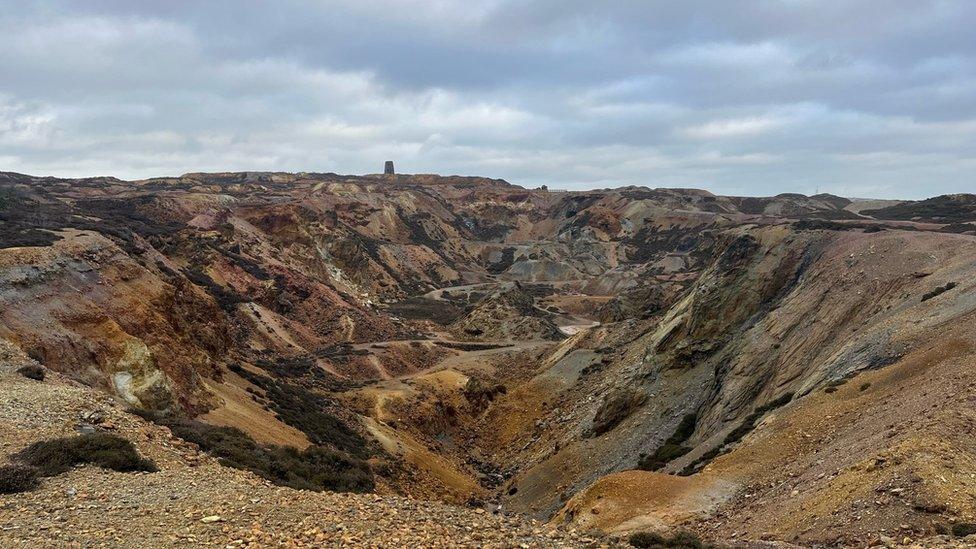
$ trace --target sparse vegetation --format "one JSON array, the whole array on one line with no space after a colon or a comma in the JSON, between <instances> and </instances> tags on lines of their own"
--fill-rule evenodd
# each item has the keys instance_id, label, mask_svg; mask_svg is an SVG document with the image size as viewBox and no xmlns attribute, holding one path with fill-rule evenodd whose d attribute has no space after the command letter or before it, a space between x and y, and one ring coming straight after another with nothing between
<instances>
[{"instance_id":1,"label":"sparse vegetation","mask_svg":"<svg viewBox=\"0 0 976 549\"><path fill-rule=\"evenodd\" d=\"M662 468L671 461L688 453L692 449L683 444L693 434L697 421L697 414L691 413L684 416L674 432L653 454L642 456L638 463L638 468L642 470L656 471Z\"/></svg>"},{"instance_id":2,"label":"sparse vegetation","mask_svg":"<svg viewBox=\"0 0 976 549\"><path fill-rule=\"evenodd\" d=\"M650 532L639 532L631 535L628 540L630 545L641 549L706 549L712 546L703 542L699 537L690 532L682 531L668 537L663 536L659 534Z\"/></svg>"},{"instance_id":3,"label":"sparse vegetation","mask_svg":"<svg viewBox=\"0 0 976 549\"><path fill-rule=\"evenodd\" d=\"M43 365L8 374L10 453L44 436L21 432L45 424L128 437L99 445L87 436L40 442L0 469L0 493L47 486L29 498L37 509L80 507L72 527L99 534L193 532L199 543L225 542L257 517L264 526L255 543L317 543L340 523L345 534L431 546L444 534L489 544L515 539L535 543L516 517L501 516L509 511L564 508L565 529L598 525L608 531L637 531L615 507L632 497L659 499L659 507L710 538L724 532L769 542L852 543L893 535L976 534L976 518L952 514L947 490L928 490L930 476L959 481L959 460L943 454L967 450L965 420L934 426L947 443L927 449L939 466L919 471L894 444L932 430L932 418L966 415L964 307L914 326L911 308L922 299L945 305L969 290L964 269L971 240L920 224L882 235L861 234L897 227L830 210L847 204L799 195L741 200L694 190L632 188L539 194L504 183L455 185L431 176L371 177L253 172L89 183L0 174L0 244L64 237L56 248L8 251L11 334L0 353L16 361L22 351ZM143 415L170 429L119 421L104 392L126 393L129 380L138 395L167 395L173 416ZM893 363L905 352L924 357L925 375L838 377ZM636 533L628 539L636 547L704 547L697 536L669 531ZM58 524L18 505L15 538L44 539ZM129 505L77 505L106 497L124 500L135 489L142 507L169 510L166 516L132 512ZM634 471L604 478L626 466L691 475L716 458L702 478L682 479ZM576 334L563 345L545 344L544 320ZM599 503L580 516L580 489L598 481ZM145 458L154 457L165 475L103 473L84 463L121 470L155 469ZM480 512L415 502L391 494L456 503L471 499ZM565 543L624 543L624 539L572 532ZM385 497L338 497L308 491L375 491ZM793 399L803 393L802 410L771 411ZM6 209L2 189L8 177L16 191ZM557 543L563 527L541 533ZM70 470L58 483L43 477ZM132 381L119 371L131 361Z\"/></svg>"},{"instance_id":4,"label":"sparse vegetation","mask_svg":"<svg viewBox=\"0 0 976 549\"><path fill-rule=\"evenodd\" d=\"M825 393L833 393L837 391L839 387L847 383L849 379L845 377L840 379L833 380L829 382L824 390Z\"/></svg>"},{"instance_id":5,"label":"sparse vegetation","mask_svg":"<svg viewBox=\"0 0 976 549\"><path fill-rule=\"evenodd\" d=\"M351 456L366 459L369 454L366 441L328 410L334 409L334 404L330 399L298 386L253 373L239 366L234 365L230 369L264 390L270 403L270 407L283 422L305 433L313 444L332 447Z\"/></svg>"},{"instance_id":6,"label":"sparse vegetation","mask_svg":"<svg viewBox=\"0 0 976 549\"><path fill-rule=\"evenodd\" d=\"M314 357L307 355L292 357L278 357L273 360L258 358L255 364L276 377L285 378L300 378L308 376L323 378L327 377L327 373L316 365ZM321 350L320 352L324 353L328 350Z\"/></svg>"},{"instance_id":7,"label":"sparse vegetation","mask_svg":"<svg viewBox=\"0 0 976 549\"><path fill-rule=\"evenodd\" d=\"M358 492L369 492L374 486L372 471L365 461L351 457L341 452L320 446L314 446L302 451L289 447L259 444L245 433L235 428L214 426L192 420L172 419L168 420L156 417L156 421L169 427L176 436L195 444L218 459L222 465L250 471L276 484L293 488L320 491L324 490Z\"/></svg>"},{"instance_id":8,"label":"sparse vegetation","mask_svg":"<svg viewBox=\"0 0 976 549\"><path fill-rule=\"evenodd\" d=\"M930 291L924 294L921 299L922 302L926 301L938 296L947 291L951 290L957 286L957 282L949 282L944 285L937 287Z\"/></svg>"},{"instance_id":9,"label":"sparse vegetation","mask_svg":"<svg viewBox=\"0 0 976 549\"><path fill-rule=\"evenodd\" d=\"M55 476L65 472L78 465L89 464L103 468L121 472L133 472L137 471L154 472L158 470L153 462L140 456L131 442L118 436L105 433L88 434L36 442L13 456L25 464L36 468L38 476L45 477Z\"/></svg>"},{"instance_id":10,"label":"sparse vegetation","mask_svg":"<svg viewBox=\"0 0 976 549\"><path fill-rule=\"evenodd\" d=\"M976 534L976 523L964 522L952 524L951 531L952 535L956 537L966 537L971 535Z\"/></svg>"},{"instance_id":11,"label":"sparse vegetation","mask_svg":"<svg viewBox=\"0 0 976 549\"><path fill-rule=\"evenodd\" d=\"M470 377L465 385L463 393L465 397L472 405L477 410L482 410L499 395L507 393L507 388L501 384L490 384L476 377Z\"/></svg>"},{"instance_id":12,"label":"sparse vegetation","mask_svg":"<svg viewBox=\"0 0 976 549\"><path fill-rule=\"evenodd\" d=\"M184 276L196 285L205 289L217 302L222 309L227 312L235 311L237 304L249 301L232 289L224 287L216 282L200 268L194 266L183 271Z\"/></svg>"},{"instance_id":13,"label":"sparse vegetation","mask_svg":"<svg viewBox=\"0 0 976 549\"><path fill-rule=\"evenodd\" d=\"M19 493L31 490L38 485L37 472L35 468L28 466L16 464L0 466L0 494L10 494Z\"/></svg>"},{"instance_id":14,"label":"sparse vegetation","mask_svg":"<svg viewBox=\"0 0 976 549\"><path fill-rule=\"evenodd\" d=\"M513 345L507 344L488 343L468 342L436 341L435 344L442 347L464 351L471 351L486 350L510 347Z\"/></svg>"},{"instance_id":15,"label":"sparse vegetation","mask_svg":"<svg viewBox=\"0 0 976 549\"><path fill-rule=\"evenodd\" d=\"M414 296L402 301L390 304L389 308L390 314L409 320L428 320L441 325L448 325L463 317L466 313L465 309L445 300L440 300L418 296Z\"/></svg>"},{"instance_id":16,"label":"sparse vegetation","mask_svg":"<svg viewBox=\"0 0 976 549\"><path fill-rule=\"evenodd\" d=\"M45 377L45 371L42 366L34 364L30 364L22 367L17 370L17 373L26 378L38 381L44 381Z\"/></svg>"},{"instance_id":17,"label":"sparse vegetation","mask_svg":"<svg viewBox=\"0 0 976 549\"><path fill-rule=\"evenodd\" d=\"M962 222L972 221L976 216L976 195L968 194L957 194L953 195L942 195L919 201L908 201L884 208L862 210L860 214L871 216L877 219L915 221L943 223Z\"/></svg>"}]
</instances>

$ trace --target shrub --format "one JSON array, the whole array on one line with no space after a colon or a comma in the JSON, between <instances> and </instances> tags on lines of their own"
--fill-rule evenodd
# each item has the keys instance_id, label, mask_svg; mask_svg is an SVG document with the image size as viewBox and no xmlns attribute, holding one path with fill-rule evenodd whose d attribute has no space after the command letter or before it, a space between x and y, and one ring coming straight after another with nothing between
<instances>
[{"instance_id":1,"label":"shrub","mask_svg":"<svg viewBox=\"0 0 976 549\"><path fill-rule=\"evenodd\" d=\"M484 410L499 394L506 394L507 388L501 384L491 384L473 376L468 379L463 390L464 397L473 405L476 410Z\"/></svg>"},{"instance_id":2,"label":"shrub","mask_svg":"<svg viewBox=\"0 0 976 549\"><path fill-rule=\"evenodd\" d=\"M196 285L206 290L217 302L222 309L227 312L234 312L239 303L247 302L248 300L235 291L233 288L226 288L213 280L211 277L198 267L193 266L183 271L184 276Z\"/></svg>"},{"instance_id":3,"label":"shrub","mask_svg":"<svg viewBox=\"0 0 976 549\"><path fill-rule=\"evenodd\" d=\"M866 391L869 387L870 389L871 384L870 382L865 382L860 385L859 390L860 392Z\"/></svg>"},{"instance_id":4,"label":"shrub","mask_svg":"<svg viewBox=\"0 0 976 549\"><path fill-rule=\"evenodd\" d=\"M35 468L27 466L14 464L15 465L0 466L0 494L10 494L19 493L31 490L38 485L37 472Z\"/></svg>"},{"instance_id":5,"label":"shrub","mask_svg":"<svg viewBox=\"0 0 976 549\"><path fill-rule=\"evenodd\" d=\"M939 295L956 287L958 283L952 282L948 282L943 286L939 286L928 292L923 295L921 299L923 302L938 296Z\"/></svg>"},{"instance_id":6,"label":"shrub","mask_svg":"<svg viewBox=\"0 0 976 549\"><path fill-rule=\"evenodd\" d=\"M631 546L643 549L706 549L712 546L704 543L694 534L689 532L679 532L668 538L655 533L645 532L641 532L631 535L628 541Z\"/></svg>"},{"instance_id":7,"label":"shrub","mask_svg":"<svg viewBox=\"0 0 976 549\"><path fill-rule=\"evenodd\" d=\"M737 442L754 429L757 422L768 412L778 408L788 403L793 399L793 392L789 392L776 399L758 408L748 416L741 425L728 434L722 444L729 444Z\"/></svg>"},{"instance_id":8,"label":"shrub","mask_svg":"<svg viewBox=\"0 0 976 549\"><path fill-rule=\"evenodd\" d=\"M369 454L366 441L357 433L327 410L334 407L333 400L298 386L253 373L243 368L236 367L231 369L265 391L271 407L281 421L303 432L313 444L333 447L354 457L367 458Z\"/></svg>"},{"instance_id":9,"label":"shrub","mask_svg":"<svg viewBox=\"0 0 976 549\"><path fill-rule=\"evenodd\" d=\"M957 523L951 526L951 531L954 537L966 537L971 535L976 534L976 523Z\"/></svg>"},{"instance_id":10,"label":"shrub","mask_svg":"<svg viewBox=\"0 0 976 549\"><path fill-rule=\"evenodd\" d=\"M21 367L16 372L26 378L39 381L44 381L45 377L45 371L43 367L39 365L32 364Z\"/></svg>"},{"instance_id":11,"label":"shrub","mask_svg":"<svg viewBox=\"0 0 976 549\"><path fill-rule=\"evenodd\" d=\"M638 532L630 536L628 540L631 546L639 548L649 548L662 546L665 542L665 538L657 533L647 532Z\"/></svg>"},{"instance_id":12,"label":"shrub","mask_svg":"<svg viewBox=\"0 0 976 549\"><path fill-rule=\"evenodd\" d=\"M685 466L678 474L682 476L689 476L697 472L700 468L709 463L715 458L722 454L722 447L714 447L699 457L696 461Z\"/></svg>"},{"instance_id":13,"label":"shrub","mask_svg":"<svg viewBox=\"0 0 976 549\"><path fill-rule=\"evenodd\" d=\"M276 484L299 489L362 492L370 491L374 488L373 475L368 463L332 449L319 446L313 446L303 451L288 447L269 445L260 445L245 433L235 428L213 426L198 421L177 419L162 419L157 416L151 419L169 427L176 436L193 443L217 458L222 465L250 471Z\"/></svg>"},{"instance_id":14,"label":"shrub","mask_svg":"<svg viewBox=\"0 0 976 549\"><path fill-rule=\"evenodd\" d=\"M830 394L838 391L838 387L842 386L848 382L848 380L845 376L845 378L836 379L829 382L823 392Z\"/></svg>"},{"instance_id":15,"label":"shrub","mask_svg":"<svg viewBox=\"0 0 976 549\"><path fill-rule=\"evenodd\" d=\"M158 470L153 462L140 456L130 441L117 436L104 433L88 434L37 442L13 456L18 460L37 469L39 476L46 477L53 476L66 472L76 465L87 464L122 472L144 471L153 472Z\"/></svg>"}]
</instances>

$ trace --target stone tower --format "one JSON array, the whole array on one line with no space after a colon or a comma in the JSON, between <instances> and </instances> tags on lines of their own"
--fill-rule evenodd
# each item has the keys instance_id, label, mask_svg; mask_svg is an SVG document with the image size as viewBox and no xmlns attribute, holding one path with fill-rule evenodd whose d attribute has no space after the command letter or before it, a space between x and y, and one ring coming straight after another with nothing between
<instances>
[{"instance_id":1,"label":"stone tower","mask_svg":"<svg viewBox=\"0 0 976 549\"><path fill-rule=\"evenodd\" d=\"M395 174L394 166L394 162L391 160L385 161L384 174L388 175L392 175Z\"/></svg>"}]
</instances>

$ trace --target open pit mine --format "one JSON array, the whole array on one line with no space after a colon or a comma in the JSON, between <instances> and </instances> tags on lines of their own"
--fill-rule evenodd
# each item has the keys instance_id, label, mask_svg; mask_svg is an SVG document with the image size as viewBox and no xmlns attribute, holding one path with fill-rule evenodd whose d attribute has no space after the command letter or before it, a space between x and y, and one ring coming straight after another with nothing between
<instances>
[{"instance_id":1,"label":"open pit mine","mask_svg":"<svg viewBox=\"0 0 976 549\"><path fill-rule=\"evenodd\" d=\"M197 173L135 181L110 178L63 179L0 172L0 545L7 547L171 546L610 547L955 547L976 544L976 463L976 195L950 195L905 202L787 194L770 197L725 197L700 190L633 187L575 192L528 189L493 178L396 174L390 162L385 174L354 176L320 173Z\"/></svg>"}]
</instances>

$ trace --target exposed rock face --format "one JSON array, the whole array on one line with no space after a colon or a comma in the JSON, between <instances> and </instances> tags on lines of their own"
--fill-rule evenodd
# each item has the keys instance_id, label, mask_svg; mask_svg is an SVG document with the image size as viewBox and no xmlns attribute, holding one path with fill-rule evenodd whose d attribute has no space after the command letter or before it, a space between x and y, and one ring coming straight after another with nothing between
<instances>
[{"instance_id":1,"label":"exposed rock face","mask_svg":"<svg viewBox=\"0 0 976 549\"><path fill-rule=\"evenodd\" d=\"M0 336L15 342L50 368L71 373L89 384L112 389L132 405L164 410L178 404L194 410L208 407L213 403L201 380L217 374L215 361L225 355L231 343L230 329L210 297L191 285L167 283L167 276L154 265L141 266L111 241L100 235L67 231L51 247L7 249L0 260L5 267L0 271Z\"/></svg>"},{"instance_id":2,"label":"exposed rock face","mask_svg":"<svg viewBox=\"0 0 976 549\"><path fill-rule=\"evenodd\" d=\"M494 179L422 175L387 177L326 174L222 173L128 182L110 178L67 180L0 173L0 362L29 362L116 396L128 406L182 413L214 425L237 427L262 444L327 445L336 432L346 452L375 447L379 489L459 502L471 500L617 532L682 523L721 538L736 533L813 543L856 543L905 523L933 530L937 521L976 515L968 478L974 448L968 388L973 384L976 246L968 197L955 196L870 209L836 196L721 197L697 190L632 188L581 192L528 190ZM661 464L659 472L633 471L639 462ZM868 516L858 503L878 501Z\"/></svg>"}]
</instances>

